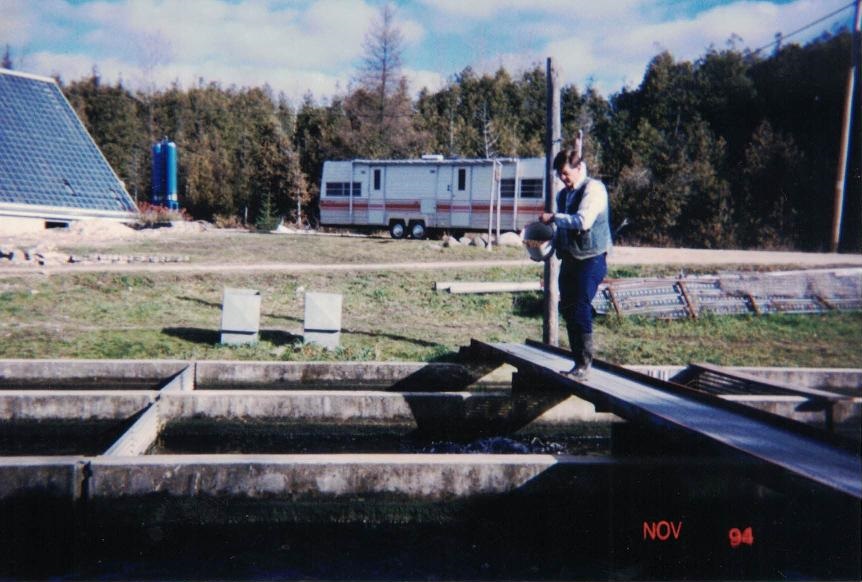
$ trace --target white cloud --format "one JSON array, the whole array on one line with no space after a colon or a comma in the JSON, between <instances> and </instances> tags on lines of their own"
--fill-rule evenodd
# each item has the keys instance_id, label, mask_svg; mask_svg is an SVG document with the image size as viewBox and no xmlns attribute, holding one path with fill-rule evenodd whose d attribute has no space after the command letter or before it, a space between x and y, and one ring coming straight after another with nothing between
<instances>
[{"instance_id":1,"label":"white cloud","mask_svg":"<svg viewBox=\"0 0 862 582\"><path fill-rule=\"evenodd\" d=\"M8 0L2 4L2 18L0 18L0 40L14 47L28 41L30 36L30 31L33 27L32 16L27 9L27 0Z\"/></svg>"},{"instance_id":2,"label":"white cloud","mask_svg":"<svg viewBox=\"0 0 862 582\"><path fill-rule=\"evenodd\" d=\"M345 85L362 50L362 41L377 10L363 0L319 0L309 4L301 11L290 4L285 9L261 2L228 3L222 0L192 0L181 2L166 2L162 0L128 0L124 2L96 2L64 7L61 18L43 13L38 14L41 23L53 22L64 27L67 35L76 34L80 43L76 52L40 51L31 64L42 74L61 73L65 80L88 74L95 63L105 79L112 82L121 76L130 86L162 85L178 80L187 85L202 78L228 85L260 85L267 83L297 100L310 90L316 95L332 94L339 82ZM413 41L422 37L422 26L407 20L405 39Z\"/></svg>"},{"instance_id":3,"label":"white cloud","mask_svg":"<svg viewBox=\"0 0 862 582\"><path fill-rule=\"evenodd\" d=\"M430 91L438 91L444 88L447 82L446 76L434 71L422 70L416 70L405 68L403 72L408 81L411 92L415 95L425 87Z\"/></svg>"},{"instance_id":4,"label":"white cloud","mask_svg":"<svg viewBox=\"0 0 862 582\"><path fill-rule=\"evenodd\" d=\"M355 74L364 38L379 12L379 0L110 0L72 4L62 0L1 0L0 41L25 56L24 67L40 74L60 73L66 81L87 75L95 64L108 82L121 77L130 86L159 86L179 80L187 86L202 78L226 85L270 85L297 100L309 90L320 98L348 85ZM468 65L480 72L492 72L502 65L514 74L554 56L561 73L561 81L583 87L591 80L605 95L617 91L626 83L637 86L650 59L660 50L667 49L678 59L696 60L711 45L721 49L732 34L741 36L746 46L756 48L770 42L777 31L790 32L848 3L844 0L796 0L782 5L767 1L738 1L697 12L697 0L668 4L637 0L419 0L397 4L396 19L412 59L403 64L413 90L436 87ZM825 23L792 40L804 41L829 25Z\"/></svg>"},{"instance_id":5,"label":"white cloud","mask_svg":"<svg viewBox=\"0 0 862 582\"><path fill-rule=\"evenodd\" d=\"M126 78L127 73L136 74L124 62L110 58L100 59L98 63L88 56L76 54L63 54L48 52L39 52L28 56L28 72L35 72L47 76L58 76L65 82L73 81L85 77L89 77L95 67L98 71L100 76L114 80L121 78Z\"/></svg>"},{"instance_id":6,"label":"white cloud","mask_svg":"<svg viewBox=\"0 0 862 582\"><path fill-rule=\"evenodd\" d=\"M421 0L421 4L430 10L450 17L476 19L486 19L514 13L534 13L554 15L562 20L571 17L591 21L617 17L631 11L644 4L645 0L614 0L603 2L563 0Z\"/></svg>"},{"instance_id":7,"label":"white cloud","mask_svg":"<svg viewBox=\"0 0 862 582\"><path fill-rule=\"evenodd\" d=\"M363 0L351 0L337 3L342 10L333 10L331 0L313 3L304 14L294 10L270 10L262 3L254 2L232 5L220 0L197 0L179 3L167 3L154 0L137 0L121 4L84 5L89 11L90 20L100 25L87 39L98 50L115 50L125 54L138 48L137 44L155 34L170 44L174 61L187 62L214 59L237 65L282 65L302 67L326 67L356 58L369 20L374 11Z\"/></svg>"},{"instance_id":8,"label":"white cloud","mask_svg":"<svg viewBox=\"0 0 862 582\"><path fill-rule=\"evenodd\" d=\"M597 22L595 26L581 29L574 33L549 40L544 47L548 54L554 57L560 65L563 82L576 84L582 88L591 78L598 90L606 94L617 91L627 84L635 86L640 83L648 63L659 51L667 50L678 60L696 60L711 46L722 50L733 34L742 38L741 47L757 48L770 42L778 31L789 33L846 4L843 0L799 0L791 3L779 5L768 2L737 2L707 10L688 18L680 18L660 22L647 20L647 12L627 14L623 20ZM826 27L828 22L821 27L813 29L809 36ZM790 41L805 40L804 36Z\"/></svg>"}]
</instances>

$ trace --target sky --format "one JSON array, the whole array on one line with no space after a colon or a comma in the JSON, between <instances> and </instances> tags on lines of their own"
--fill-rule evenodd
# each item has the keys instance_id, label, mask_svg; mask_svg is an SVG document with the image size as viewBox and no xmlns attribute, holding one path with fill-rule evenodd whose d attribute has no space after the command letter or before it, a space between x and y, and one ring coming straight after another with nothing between
<instances>
[{"instance_id":1,"label":"sky","mask_svg":"<svg viewBox=\"0 0 862 582\"><path fill-rule=\"evenodd\" d=\"M95 67L105 82L121 82L130 89L155 90L177 82L185 88L203 81L229 86L268 86L297 103L308 93L319 103L346 92L355 81L363 52L363 41L379 15L383 0L0 0L0 50L9 45L15 69L46 76L57 75L66 82L89 76ZM787 35L833 12L841 12L785 41L804 43L823 33L852 27L853 11L851 0L406 0L394 2L396 23L404 38L403 70L414 93L425 87L436 92L468 66L480 73L492 73L502 66L515 75L553 57L561 82L583 88L591 86L606 96L639 85L650 59L665 49L678 60L696 60L710 48L756 49L772 43L777 32Z\"/></svg>"}]
</instances>

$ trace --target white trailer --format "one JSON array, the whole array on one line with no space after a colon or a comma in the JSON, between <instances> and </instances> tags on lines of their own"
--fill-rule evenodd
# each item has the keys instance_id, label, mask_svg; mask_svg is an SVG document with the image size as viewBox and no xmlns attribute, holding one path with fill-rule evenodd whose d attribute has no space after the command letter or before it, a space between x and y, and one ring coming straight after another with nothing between
<instances>
[{"instance_id":1,"label":"white trailer","mask_svg":"<svg viewBox=\"0 0 862 582\"><path fill-rule=\"evenodd\" d=\"M387 228L394 239L409 236L420 239L433 229L455 232L490 230L519 230L534 220L544 207L545 158L447 159L437 155L407 160L372 160L328 161L324 162L320 200L320 223L325 225Z\"/></svg>"}]
</instances>

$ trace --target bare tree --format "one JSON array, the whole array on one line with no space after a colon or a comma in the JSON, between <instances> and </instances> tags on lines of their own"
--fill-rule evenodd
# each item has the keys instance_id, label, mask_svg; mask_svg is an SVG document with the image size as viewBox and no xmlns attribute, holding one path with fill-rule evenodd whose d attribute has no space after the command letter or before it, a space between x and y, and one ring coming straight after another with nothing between
<instances>
[{"instance_id":1,"label":"bare tree","mask_svg":"<svg viewBox=\"0 0 862 582\"><path fill-rule=\"evenodd\" d=\"M378 112L378 123L383 124L387 114L387 101L396 92L401 81L401 58L403 51L403 36L395 21L395 8L388 3L382 7L378 18L374 21L372 28L366 36L363 44L364 56L362 61L360 82L363 88L369 93L376 96Z\"/></svg>"},{"instance_id":2,"label":"bare tree","mask_svg":"<svg viewBox=\"0 0 862 582\"><path fill-rule=\"evenodd\" d=\"M482 111L482 133L485 157L488 159L497 157L496 145L499 140L499 136L496 130L495 123L490 117L489 119L487 102L484 101Z\"/></svg>"},{"instance_id":3,"label":"bare tree","mask_svg":"<svg viewBox=\"0 0 862 582\"><path fill-rule=\"evenodd\" d=\"M414 114L407 79L402 73L403 36L396 23L394 6L386 3L381 9L363 43L364 54L357 79L358 86L345 101L345 111L350 121L351 131L345 140L351 144L352 153L357 156L374 158L414 156L427 140L427 136L415 128L413 122Z\"/></svg>"}]
</instances>

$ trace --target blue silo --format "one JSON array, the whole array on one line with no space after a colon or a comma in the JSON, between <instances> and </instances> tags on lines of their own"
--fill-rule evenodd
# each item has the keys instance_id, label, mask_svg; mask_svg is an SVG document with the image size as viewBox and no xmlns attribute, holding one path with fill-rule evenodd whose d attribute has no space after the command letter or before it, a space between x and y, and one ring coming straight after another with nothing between
<instances>
[{"instance_id":1,"label":"blue silo","mask_svg":"<svg viewBox=\"0 0 862 582\"><path fill-rule=\"evenodd\" d=\"M166 142L163 147L164 149L166 181L165 182L165 190L166 206L173 210L178 209L177 186L177 148L175 142Z\"/></svg>"},{"instance_id":2,"label":"blue silo","mask_svg":"<svg viewBox=\"0 0 862 582\"><path fill-rule=\"evenodd\" d=\"M177 167L178 163L177 148L175 143L165 138L152 146L153 161L152 166L152 201L153 205L166 206L173 210L178 209L177 186Z\"/></svg>"},{"instance_id":3,"label":"blue silo","mask_svg":"<svg viewBox=\"0 0 862 582\"><path fill-rule=\"evenodd\" d=\"M152 147L152 192L151 201L153 205L161 205L164 203L165 183L164 157L163 152L162 142L157 142Z\"/></svg>"}]
</instances>

